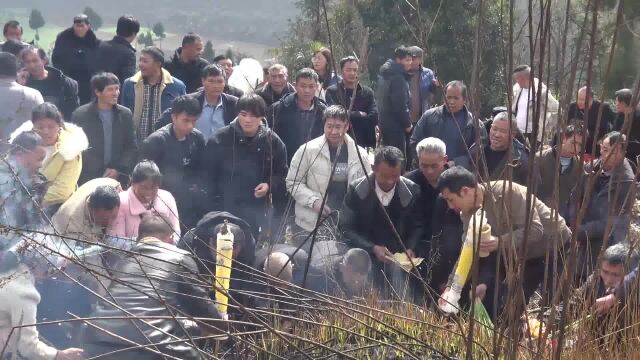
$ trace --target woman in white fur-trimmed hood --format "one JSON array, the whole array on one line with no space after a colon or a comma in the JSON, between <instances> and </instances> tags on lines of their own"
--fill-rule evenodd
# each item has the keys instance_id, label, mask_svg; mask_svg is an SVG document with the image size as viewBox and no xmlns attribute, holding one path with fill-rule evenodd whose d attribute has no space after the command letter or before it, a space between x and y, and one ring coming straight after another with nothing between
<instances>
[{"instance_id":1,"label":"woman in white fur-trimmed hood","mask_svg":"<svg viewBox=\"0 0 640 360\"><path fill-rule=\"evenodd\" d=\"M31 121L26 122L11 135L11 139L24 131L34 130L42 137L47 153L40 171L48 180L48 189L41 204L43 208L51 207L54 211L72 195L76 189L82 166L82 152L88 149L89 143L84 131L75 124L64 122L58 109L54 104L46 102L34 108Z\"/></svg>"}]
</instances>

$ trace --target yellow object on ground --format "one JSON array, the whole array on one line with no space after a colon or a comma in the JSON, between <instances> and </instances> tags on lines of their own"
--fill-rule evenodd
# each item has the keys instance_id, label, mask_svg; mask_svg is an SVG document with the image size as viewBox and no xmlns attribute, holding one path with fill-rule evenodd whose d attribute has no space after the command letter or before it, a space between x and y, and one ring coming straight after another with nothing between
<instances>
[{"instance_id":1,"label":"yellow object on ground","mask_svg":"<svg viewBox=\"0 0 640 360\"><path fill-rule=\"evenodd\" d=\"M413 258L410 260L406 253L399 253L394 254L393 256L387 256L388 259L394 262L399 266L406 272L410 272L412 268L412 263L416 267L420 265L424 260L424 258Z\"/></svg>"}]
</instances>

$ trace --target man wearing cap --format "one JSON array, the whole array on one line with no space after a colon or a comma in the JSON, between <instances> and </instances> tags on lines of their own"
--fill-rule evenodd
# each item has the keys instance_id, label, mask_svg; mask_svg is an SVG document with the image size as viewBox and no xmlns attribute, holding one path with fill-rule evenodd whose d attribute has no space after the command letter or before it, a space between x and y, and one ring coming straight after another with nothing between
<instances>
[{"instance_id":1,"label":"man wearing cap","mask_svg":"<svg viewBox=\"0 0 640 360\"><path fill-rule=\"evenodd\" d=\"M164 61L164 53L158 47L150 46L142 50L138 61L139 71L133 76L124 81L121 100L122 105L132 110L134 127L139 142L141 142L156 129L156 124L161 117L162 113L170 107L174 99L186 93L186 86L182 81L172 76L167 70L162 68Z\"/></svg>"},{"instance_id":2,"label":"man wearing cap","mask_svg":"<svg viewBox=\"0 0 640 360\"><path fill-rule=\"evenodd\" d=\"M52 60L53 66L60 70L65 74L78 82L78 95L80 100L80 104L85 104L89 102L92 94L90 86L90 77L97 72L97 50L100 42L91 28L88 17L86 14L81 14L74 17L73 26L59 33L56 39L52 55Z\"/></svg>"}]
</instances>

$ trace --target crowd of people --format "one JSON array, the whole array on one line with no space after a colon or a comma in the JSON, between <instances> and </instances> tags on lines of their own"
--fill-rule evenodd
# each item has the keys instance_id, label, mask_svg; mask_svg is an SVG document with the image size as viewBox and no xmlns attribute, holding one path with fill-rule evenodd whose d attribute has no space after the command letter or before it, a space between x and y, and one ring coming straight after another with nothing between
<instances>
[{"instance_id":1,"label":"crowd of people","mask_svg":"<svg viewBox=\"0 0 640 360\"><path fill-rule=\"evenodd\" d=\"M640 142L640 111L632 105L632 91L624 88L615 93L615 108L595 99L591 88L580 87L565 119L558 119L558 101L527 65L514 68L513 107L498 109L486 123L467 106L468 89L460 79L441 84L424 64L422 48L400 46L380 68L375 91L357 80L364 64L351 55L335 62L328 48L315 50L307 68L296 70L290 83L289 71L282 63L268 66L263 84L247 93L228 84L234 61L221 55L211 64L201 57L203 42L198 34L188 33L170 58L153 45L138 52L133 45L141 25L129 14L118 18L116 36L107 42L97 38L86 15L77 15L71 26L58 35L49 61L46 50L21 42L22 27L16 20L6 23L0 59L0 134L4 156L0 165L0 299L0 344L8 343L3 353L27 359L77 359L114 352L125 358L162 358L162 353L183 359L200 358L202 351L191 338L196 333L217 333L225 319L210 292L216 272L218 235L229 230L234 237L230 292L231 317L245 307L269 305L257 293L275 292L286 283L329 295L352 298L374 288L382 298L396 297L425 306L441 305L452 286L451 277L473 215L481 208L492 233L479 241L479 272L474 293L498 322L506 303L525 305L536 290L556 291L544 278L568 270L568 256L576 259L574 287L595 284L594 306L602 315L630 294L637 275L637 257L629 234ZM524 276L516 292L508 282L509 265L523 260ZM398 255L425 260L407 270L397 263ZM318 236L326 228L333 237ZM436 93L444 94L440 106Z\"/></svg>"}]
</instances>

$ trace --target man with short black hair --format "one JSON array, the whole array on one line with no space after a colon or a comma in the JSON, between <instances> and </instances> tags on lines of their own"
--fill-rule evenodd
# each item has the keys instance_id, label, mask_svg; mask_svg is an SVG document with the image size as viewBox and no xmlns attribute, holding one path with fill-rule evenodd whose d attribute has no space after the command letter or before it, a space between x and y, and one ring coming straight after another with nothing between
<instances>
[{"instance_id":1,"label":"man with short black hair","mask_svg":"<svg viewBox=\"0 0 640 360\"><path fill-rule=\"evenodd\" d=\"M406 134L411 134L413 127L410 116L410 101L409 82L410 76L408 72L411 67L412 59L411 53L407 47L401 46L395 49L393 58L389 59L381 66L378 78L376 101L378 107L379 113L378 125L380 129L383 144L387 146L393 146L401 150L402 154L406 154Z\"/></svg>"},{"instance_id":2,"label":"man with short black hair","mask_svg":"<svg viewBox=\"0 0 640 360\"><path fill-rule=\"evenodd\" d=\"M213 63L217 65L224 70L226 81L224 89L224 93L239 98L243 96L244 92L240 89L235 87L228 84L229 79L234 71L233 64L233 60L225 55L218 55L213 59Z\"/></svg>"},{"instance_id":3,"label":"man with short black hair","mask_svg":"<svg viewBox=\"0 0 640 360\"><path fill-rule=\"evenodd\" d=\"M53 66L59 69L66 75L72 78L78 82L78 93L81 104L85 104L90 102L92 95L90 84L91 76L97 72L98 59L97 58L97 51L100 41L96 36L90 25L88 16L83 13L74 17L72 27L68 28L57 35L51 59Z\"/></svg>"},{"instance_id":4,"label":"man with short black hair","mask_svg":"<svg viewBox=\"0 0 640 360\"><path fill-rule=\"evenodd\" d=\"M377 150L374 158L373 173L351 183L348 188L340 218L339 227L346 241L350 246L364 249L373 257L374 278L379 289L386 288L385 276L396 282L398 273L403 271L393 265L392 256L396 253L404 253L406 249L408 255L414 257L423 234L423 219L421 210L419 186L401 175L404 168L404 157L400 149L386 146Z\"/></svg>"},{"instance_id":5,"label":"man with short black hair","mask_svg":"<svg viewBox=\"0 0 640 360\"><path fill-rule=\"evenodd\" d=\"M352 56L341 59L340 64L342 76L338 83L330 86L326 89L325 98L328 105L340 105L347 109L351 109L349 116L353 132L354 139L358 145L365 147L375 148L376 142L375 128L378 120L378 112L375 100L375 96L372 89L359 83L359 60ZM357 84L357 89L354 96L354 90Z\"/></svg>"},{"instance_id":6,"label":"man with short black hair","mask_svg":"<svg viewBox=\"0 0 640 360\"><path fill-rule=\"evenodd\" d=\"M111 41L102 41L98 47L97 56L98 63L97 70L101 72L110 72L115 74L122 84L128 78L133 76L136 71L136 50L132 45L136 38L140 30L140 23L136 18L130 15L123 15L118 20L116 28L116 34Z\"/></svg>"},{"instance_id":7,"label":"man with short black hair","mask_svg":"<svg viewBox=\"0 0 640 360\"><path fill-rule=\"evenodd\" d=\"M46 101L55 104L62 114L64 119L70 119L73 112L79 105L78 88L78 83L74 80L64 74L58 69L47 65L48 61L45 50L30 46L21 52L20 57L27 73L25 85L38 90Z\"/></svg>"},{"instance_id":8,"label":"man with short black hair","mask_svg":"<svg viewBox=\"0 0 640 360\"><path fill-rule=\"evenodd\" d=\"M140 70L133 76L125 80L122 91L121 104L130 109L133 114L133 122L139 144L155 130L162 113L171 106L171 102L177 97L186 94L186 88L184 83L162 68L164 61L164 54L161 49L150 45L142 50L138 62Z\"/></svg>"},{"instance_id":9,"label":"man with short black hair","mask_svg":"<svg viewBox=\"0 0 640 360\"><path fill-rule=\"evenodd\" d=\"M478 129L482 145L486 145L487 135L485 127L479 124L479 120L469 111L466 105L467 97L467 88L463 81L456 80L447 83L444 89L445 99L445 104L431 109L424 113L416 125L410 140L410 146L413 151L419 141L428 137L437 137L444 141L446 145L449 165L452 166L465 161L468 156L468 148L476 142L476 127Z\"/></svg>"},{"instance_id":10,"label":"man with short black hair","mask_svg":"<svg viewBox=\"0 0 640 360\"><path fill-rule=\"evenodd\" d=\"M167 355L182 359L201 359L202 351L189 339L200 332L205 333L215 328L215 321L221 317L214 302L209 299L209 289L211 284L199 279L197 264L189 253L163 241L171 238L172 230L162 218L156 215L147 215L140 221L138 242L132 250L135 255L124 258L114 266L114 280L108 288L111 297L98 300L86 333L87 351L90 357L108 354L120 350L119 354L125 358L154 359ZM117 317L135 316L141 320L134 322L124 318L117 320ZM190 321L178 320L174 317L186 317L190 319L209 319ZM146 347L129 349L132 344L147 346ZM145 320L154 316L157 320ZM173 343L177 340L183 340L179 343Z\"/></svg>"},{"instance_id":11,"label":"man with short black hair","mask_svg":"<svg viewBox=\"0 0 640 360\"><path fill-rule=\"evenodd\" d=\"M282 140L286 147L288 158L287 162L290 162L293 155L301 145L323 134L322 115L327 105L315 95L318 85L318 76L316 72L309 68L303 68L296 74L295 83L296 92L286 95L279 101L273 104L271 110L267 113L269 125Z\"/></svg>"},{"instance_id":12,"label":"man with short black hair","mask_svg":"<svg viewBox=\"0 0 640 360\"><path fill-rule=\"evenodd\" d=\"M4 24L3 31L3 35L5 38L5 40L13 40L22 41L23 29L22 25L16 20L9 20Z\"/></svg>"},{"instance_id":13,"label":"man with short black hair","mask_svg":"<svg viewBox=\"0 0 640 360\"><path fill-rule=\"evenodd\" d=\"M587 158L591 158L592 149L594 138L600 141L610 130L614 126L615 114L608 103L595 100L592 88L587 91L587 86L578 89L576 101L570 104L568 115L568 119L572 120L574 124L585 126L588 131L588 137L585 143L585 154ZM600 153L596 147L595 157L598 157ZM599 116L601 116L599 127L596 128Z\"/></svg>"},{"instance_id":14,"label":"man with short black hair","mask_svg":"<svg viewBox=\"0 0 640 360\"><path fill-rule=\"evenodd\" d=\"M154 161L160 169L164 177L162 188L170 192L175 197L181 221L187 230L191 229L200 217L200 209L203 190L199 176L206 142L203 135L195 126L202 110L200 104L196 98L184 94L174 100L170 109L171 123L159 129L144 140L141 149L142 158Z\"/></svg>"},{"instance_id":15,"label":"man with short black hair","mask_svg":"<svg viewBox=\"0 0 640 360\"><path fill-rule=\"evenodd\" d=\"M637 158L640 154L640 110L633 107L632 100L633 93L631 89L621 89L615 92L615 102L617 115L614 127L614 130L622 132L624 134L628 134L629 139L626 152L626 156L632 163L637 164L638 160Z\"/></svg>"},{"instance_id":16,"label":"man with short black hair","mask_svg":"<svg viewBox=\"0 0 640 360\"><path fill-rule=\"evenodd\" d=\"M83 164L79 182L80 186L93 178L106 177L119 180L124 185L128 184L128 176L135 163L137 155L137 149L131 111L125 107L117 104L120 92L120 81L113 73L100 73L93 76L91 80L91 85L95 95L95 100L88 104L83 105L74 111L70 120L81 127L89 140L90 148L83 152Z\"/></svg>"},{"instance_id":17,"label":"man with short black hair","mask_svg":"<svg viewBox=\"0 0 640 360\"><path fill-rule=\"evenodd\" d=\"M203 176L207 184L209 210L226 210L242 218L251 225L253 233L257 238L261 227L265 235L269 232L265 209L270 207L269 201L270 197L276 202L286 197L285 178L287 173L286 150L278 135L261 123L267 110L264 101L257 93L241 97L237 104L238 117L230 124L218 130L206 145L205 158L202 166Z\"/></svg>"},{"instance_id":18,"label":"man with short black hair","mask_svg":"<svg viewBox=\"0 0 640 360\"><path fill-rule=\"evenodd\" d=\"M18 70L18 66L16 57L10 53L0 52L0 140L6 140L12 132L19 128L23 123L31 119L32 110L37 106L44 102L43 98L38 90L20 85L16 82L16 78Z\"/></svg>"},{"instance_id":19,"label":"man with short black hair","mask_svg":"<svg viewBox=\"0 0 640 360\"><path fill-rule=\"evenodd\" d=\"M256 90L256 93L264 99L267 106L269 107L287 94L295 92L295 88L288 81L288 70L283 64L274 64L269 67L267 72L266 83Z\"/></svg>"},{"instance_id":20,"label":"man with short black hair","mask_svg":"<svg viewBox=\"0 0 640 360\"><path fill-rule=\"evenodd\" d=\"M582 280L595 269L597 258L604 243L610 245L623 242L627 239L631 217L631 213L635 197L635 174L629 161L625 156L626 135L614 131L605 135L601 143L601 153L599 159L585 166L586 172L582 181L583 189L576 188L573 193L569 202L568 212L562 215L571 223L582 205L586 207L582 223L577 226L579 276ZM593 187L587 192L591 182ZM586 193L591 196L585 199Z\"/></svg>"},{"instance_id":21,"label":"man with short black hair","mask_svg":"<svg viewBox=\"0 0 640 360\"><path fill-rule=\"evenodd\" d=\"M204 44L202 38L197 34L190 32L185 35L182 40L182 46L176 50L174 54L169 61L164 64L164 68L175 77L181 80L185 84L187 93L193 93L202 85L200 80L202 71L209 63L201 57Z\"/></svg>"}]
</instances>

